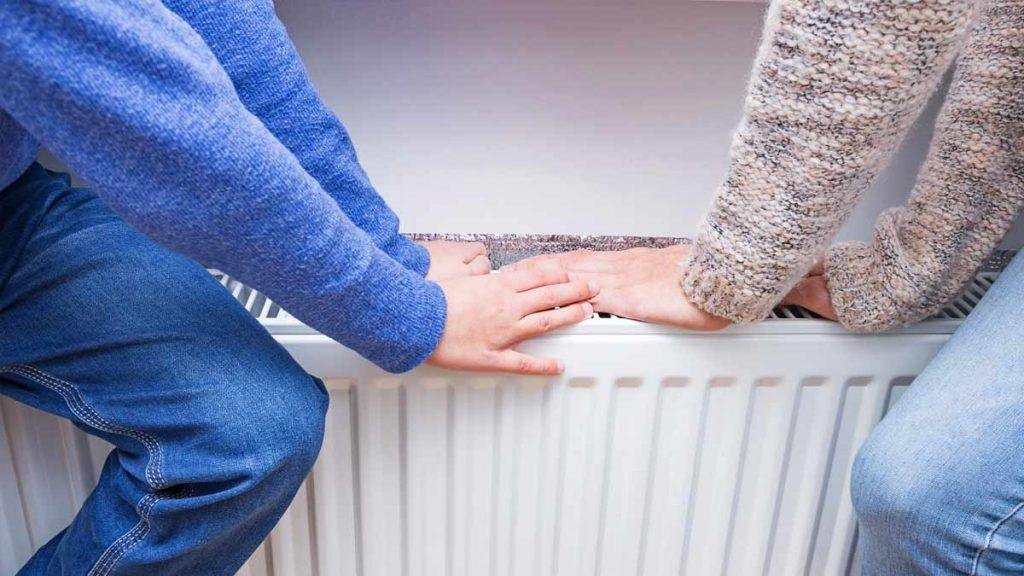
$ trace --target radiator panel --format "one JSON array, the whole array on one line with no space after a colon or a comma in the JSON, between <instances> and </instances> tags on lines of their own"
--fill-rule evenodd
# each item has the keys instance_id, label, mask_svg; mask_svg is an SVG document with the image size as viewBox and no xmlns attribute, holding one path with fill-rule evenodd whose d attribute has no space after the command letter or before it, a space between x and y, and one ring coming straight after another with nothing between
<instances>
[{"instance_id":1,"label":"radiator panel","mask_svg":"<svg viewBox=\"0 0 1024 576\"><path fill-rule=\"evenodd\" d=\"M277 338L312 372L326 379L331 398L325 443L313 473L272 535L241 572L248 575L511 575L847 574L855 551L853 513L849 500L848 473L856 449L886 408L947 339L946 334L897 334L867 337L835 334L717 334L654 333L602 334L592 326L577 333L554 335L525 345L527 351L564 358L568 373L555 379L458 374L425 367L401 376L387 375L320 335L288 333ZM0 445L0 517L8 528L0 542L0 572L9 573L68 521L98 476L104 446L66 423L3 399Z\"/></svg>"},{"instance_id":2,"label":"radiator panel","mask_svg":"<svg viewBox=\"0 0 1024 576\"><path fill-rule=\"evenodd\" d=\"M895 333L855 336L796 307L778 307L765 322L712 334L697 334L610 317L593 319L522 346L525 351L565 360L566 375L550 379L452 373L424 367L398 377L386 374L298 321L264 296L215 271L215 276L289 351L307 371L324 379L332 396L323 448L313 471L273 533L238 573L248 576L547 575L858 575L854 517L849 495L849 469L859 444L986 292L1014 253L999 252L984 266L962 295L933 318ZM111 446L61 420L0 397L0 573L14 573L34 551L66 525L96 482ZM513 237L487 235L470 239L485 241L495 262L510 262L538 251L566 249L565 242L604 249L677 243L680 239Z\"/></svg>"}]
</instances>

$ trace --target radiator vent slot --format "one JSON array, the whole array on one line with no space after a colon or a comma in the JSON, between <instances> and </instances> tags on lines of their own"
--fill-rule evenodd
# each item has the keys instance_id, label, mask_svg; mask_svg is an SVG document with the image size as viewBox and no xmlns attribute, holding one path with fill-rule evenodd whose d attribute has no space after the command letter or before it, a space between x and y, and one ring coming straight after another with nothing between
<instances>
[{"instance_id":1,"label":"radiator vent slot","mask_svg":"<svg viewBox=\"0 0 1024 576\"><path fill-rule=\"evenodd\" d=\"M962 320L970 313L993 284L1000 272L1011 261L1015 251L997 251L986 263L970 282L959 296L929 320ZM298 325L298 321L263 294L246 286L224 273L216 270L210 270L215 278L258 320L267 322ZM777 306L769 315L769 319L784 320L802 320L821 319L815 313L794 305ZM610 314L597 313L594 319L610 319L616 317Z\"/></svg>"}]
</instances>

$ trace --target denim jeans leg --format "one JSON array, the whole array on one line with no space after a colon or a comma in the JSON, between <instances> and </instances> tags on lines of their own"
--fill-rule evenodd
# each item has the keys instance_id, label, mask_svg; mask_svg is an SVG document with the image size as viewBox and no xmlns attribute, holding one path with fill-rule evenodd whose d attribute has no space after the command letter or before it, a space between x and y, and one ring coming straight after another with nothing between
<instances>
[{"instance_id":1,"label":"denim jeans leg","mask_svg":"<svg viewBox=\"0 0 1024 576\"><path fill-rule=\"evenodd\" d=\"M321 383L304 372L247 312L199 265L157 246L132 229L87 190L69 187L66 177L35 167L0 195L0 394L72 420L77 426L114 444L97 487L69 526L28 561L21 574L148 574L233 574L277 522L313 464L321 443L328 396Z\"/></svg>"},{"instance_id":2,"label":"denim jeans leg","mask_svg":"<svg viewBox=\"0 0 1024 576\"><path fill-rule=\"evenodd\" d=\"M1024 573L1024 406L1024 253L1019 254L970 316L869 437L855 459L850 488L859 519L858 543L864 575L1003 575Z\"/></svg>"}]
</instances>

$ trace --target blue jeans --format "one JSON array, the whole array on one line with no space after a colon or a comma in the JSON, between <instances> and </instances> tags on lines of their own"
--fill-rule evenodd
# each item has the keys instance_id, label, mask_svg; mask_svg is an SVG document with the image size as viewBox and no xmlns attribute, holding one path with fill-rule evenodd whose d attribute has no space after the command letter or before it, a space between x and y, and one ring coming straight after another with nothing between
<instances>
[{"instance_id":1,"label":"blue jeans","mask_svg":"<svg viewBox=\"0 0 1024 576\"><path fill-rule=\"evenodd\" d=\"M1024 574L1024 252L1017 256L966 321L881 422L858 453L852 473L852 497L859 519L858 546L864 575L995 575Z\"/></svg>"},{"instance_id":2,"label":"blue jeans","mask_svg":"<svg viewBox=\"0 0 1024 576\"><path fill-rule=\"evenodd\" d=\"M69 526L36 552L20 574L147 574L233 575L278 521L311 467L321 445L328 396L321 382L306 374L257 322L198 264L155 245L127 225L86 189L70 187L66 177L35 166L0 194L0 394L71 420L82 430L106 439L116 447L104 464L99 483Z\"/></svg>"}]
</instances>

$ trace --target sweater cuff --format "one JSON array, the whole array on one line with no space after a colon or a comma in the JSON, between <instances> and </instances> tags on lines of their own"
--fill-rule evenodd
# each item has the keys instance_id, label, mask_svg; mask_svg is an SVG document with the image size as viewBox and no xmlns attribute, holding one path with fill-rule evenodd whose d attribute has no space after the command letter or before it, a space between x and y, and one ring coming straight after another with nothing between
<instances>
[{"instance_id":1,"label":"sweater cuff","mask_svg":"<svg viewBox=\"0 0 1024 576\"><path fill-rule=\"evenodd\" d=\"M359 281L353 282L335 305L343 309L334 310L337 322L335 331L325 326L324 333L350 348L387 371L397 373L408 371L425 361L438 345L446 325L447 307L445 295L438 284L424 279L414 272L404 267L379 250L374 250L370 262Z\"/></svg>"},{"instance_id":2,"label":"sweater cuff","mask_svg":"<svg viewBox=\"0 0 1024 576\"><path fill-rule=\"evenodd\" d=\"M386 254L406 268L416 273L421 277L425 277L430 267L430 255L428 250L423 246L400 234L395 234L390 241L381 247Z\"/></svg>"},{"instance_id":3,"label":"sweater cuff","mask_svg":"<svg viewBox=\"0 0 1024 576\"><path fill-rule=\"evenodd\" d=\"M695 243L687 260L682 263L683 275L681 283L684 295L691 303L709 314L725 318L737 323L749 323L763 320L781 299L780 294L755 289L740 282L728 272L737 269L742 269L742 266L726 266L719 262L709 250Z\"/></svg>"},{"instance_id":4,"label":"sweater cuff","mask_svg":"<svg viewBox=\"0 0 1024 576\"><path fill-rule=\"evenodd\" d=\"M905 307L897 304L891 296L892 291L883 273L883 268L873 245L862 242L848 242L833 245L829 250L825 263L825 278L838 321L849 330L859 332L876 332L893 328L905 323Z\"/></svg>"}]
</instances>

